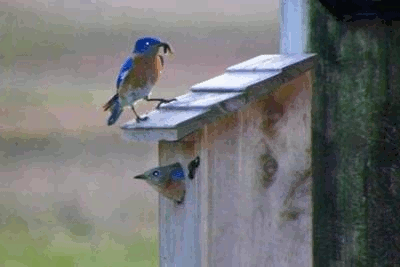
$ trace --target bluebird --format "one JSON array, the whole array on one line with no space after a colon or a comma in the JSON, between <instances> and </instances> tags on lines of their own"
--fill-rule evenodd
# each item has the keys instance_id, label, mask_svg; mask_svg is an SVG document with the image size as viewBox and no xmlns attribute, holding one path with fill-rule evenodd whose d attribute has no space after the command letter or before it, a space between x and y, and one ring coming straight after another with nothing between
<instances>
[{"instance_id":1,"label":"bluebird","mask_svg":"<svg viewBox=\"0 0 400 267\"><path fill-rule=\"evenodd\" d=\"M157 38L145 37L137 40L131 55L127 57L125 61L122 65L116 80L116 86L117 92L103 107L105 111L110 110L111 114L107 123L109 126L114 124L120 116L124 107L129 105L136 117L138 123L147 119L147 117L140 117L136 112L134 108L134 103L141 99L148 101L160 101L156 108L158 109L162 103L168 103L177 99L172 99L168 100L164 99L152 99L148 98L151 90L160 77L160 74L164 67L164 59L162 54L173 54L169 44L161 41Z\"/></svg>"},{"instance_id":2,"label":"bluebird","mask_svg":"<svg viewBox=\"0 0 400 267\"><path fill-rule=\"evenodd\" d=\"M176 163L161 167L157 167L149 170L143 174L135 176L134 179L142 179L144 180L157 191L167 198L175 201L179 204L183 202L185 194L185 177L183 169L180 163Z\"/></svg>"}]
</instances>

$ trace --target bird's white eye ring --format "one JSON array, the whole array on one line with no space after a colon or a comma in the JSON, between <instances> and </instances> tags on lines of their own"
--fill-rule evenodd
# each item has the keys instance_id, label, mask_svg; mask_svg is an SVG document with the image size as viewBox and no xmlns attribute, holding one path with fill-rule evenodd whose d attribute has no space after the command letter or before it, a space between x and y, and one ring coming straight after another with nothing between
<instances>
[{"instance_id":1,"label":"bird's white eye ring","mask_svg":"<svg viewBox=\"0 0 400 267\"><path fill-rule=\"evenodd\" d=\"M149 42L146 42L146 45L149 45Z\"/></svg>"},{"instance_id":2,"label":"bird's white eye ring","mask_svg":"<svg viewBox=\"0 0 400 267\"><path fill-rule=\"evenodd\" d=\"M153 176L157 176L156 177L160 175L160 172L157 170L153 172Z\"/></svg>"}]
</instances>

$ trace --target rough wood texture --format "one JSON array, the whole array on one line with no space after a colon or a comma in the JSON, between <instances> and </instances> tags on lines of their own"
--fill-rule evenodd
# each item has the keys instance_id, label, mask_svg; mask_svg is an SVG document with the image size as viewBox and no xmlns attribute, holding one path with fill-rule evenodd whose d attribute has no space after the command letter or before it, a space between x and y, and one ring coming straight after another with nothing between
<instances>
[{"instance_id":1,"label":"rough wood texture","mask_svg":"<svg viewBox=\"0 0 400 267\"><path fill-rule=\"evenodd\" d=\"M179 161L186 167L190 160L199 154L201 161L195 179L187 182L186 200L180 207L160 196L160 266L307 266L311 266L311 174L310 170L311 120L311 72L307 73L282 86L270 95L251 104L246 108L206 125L200 130L178 142L161 142L159 148L160 165Z\"/></svg>"},{"instance_id":2,"label":"rough wood texture","mask_svg":"<svg viewBox=\"0 0 400 267\"><path fill-rule=\"evenodd\" d=\"M297 53L304 53L307 47L307 40L309 29L308 21L309 17L308 10L308 0L281 0L280 17L280 31L281 35L280 48L280 53L284 54Z\"/></svg>"},{"instance_id":3,"label":"rough wood texture","mask_svg":"<svg viewBox=\"0 0 400 267\"><path fill-rule=\"evenodd\" d=\"M159 249L160 259L160 266L199 266L201 255L199 254L201 246L199 242L200 228L200 204L198 180L191 181L187 179L186 184L186 192L184 204L178 204L160 196L159 203L159 239L160 245ZM175 162L180 162L187 177L188 171L187 167L189 163L196 155L196 149L199 145L194 142L168 142L164 141L159 143L159 161L160 165L164 165ZM199 174L202 170L197 170L197 174L195 179L199 179Z\"/></svg>"},{"instance_id":4,"label":"rough wood texture","mask_svg":"<svg viewBox=\"0 0 400 267\"><path fill-rule=\"evenodd\" d=\"M183 96L177 97L177 101L162 105L159 110L152 111L149 115L149 119L138 123L134 120L122 126L125 138L137 141L158 141L163 140L172 141L176 141L213 122L229 113L237 111L248 104L256 101L270 94L285 83L298 77L308 70L312 69L315 64L316 58L316 54L294 54L290 55L262 55L233 66L228 68L224 74L195 85L191 88L191 92Z\"/></svg>"},{"instance_id":5,"label":"rough wood texture","mask_svg":"<svg viewBox=\"0 0 400 267\"><path fill-rule=\"evenodd\" d=\"M310 50L319 54L320 59L315 69L316 75L313 102L313 193L313 221L314 267L378 266L400 266L400 119L399 115L400 107L400 22L393 22L393 26L386 26L379 20L367 20L345 23L337 21L317 0L311 0L310 5Z\"/></svg>"}]
</instances>

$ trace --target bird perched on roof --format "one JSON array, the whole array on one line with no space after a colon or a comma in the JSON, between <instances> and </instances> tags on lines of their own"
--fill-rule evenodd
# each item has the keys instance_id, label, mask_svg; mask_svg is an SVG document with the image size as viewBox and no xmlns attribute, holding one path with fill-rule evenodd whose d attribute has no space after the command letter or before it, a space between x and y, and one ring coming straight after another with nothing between
<instances>
[{"instance_id":1,"label":"bird perched on roof","mask_svg":"<svg viewBox=\"0 0 400 267\"><path fill-rule=\"evenodd\" d=\"M152 99L148 98L151 90L160 77L160 74L164 67L164 59L162 54L173 54L172 50L169 44L161 41L157 38L145 37L137 40L131 55L127 57L126 61L122 65L116 80L117 93L103 106L104 111L110 110L111 114L108 120L107 124L112 125L117 121L121 114L124 107L129 105L136 117L138 123L147 119L147 117L140 117L136 112L134 108L134 103L141 99L148 101L157 101L161 102L156 106L157 110L162 103L168 103L176 99L165 100L167 99Z\"/></svg>"},{"instance_id":2,"label":"bird perched on roof","mask_svg":"<svg viewBox=\"0 0 400 267\"><path fill-rule=\"evenodd\" d=\"M167 198L175 201L179 204L183 202L185 194L185 177L183 169L180 163L176 163L161 167L157 167L149 170L143 174L135 176L134 179L142 179L144 180L157 191Z\"/></svg>"}]
</instances>

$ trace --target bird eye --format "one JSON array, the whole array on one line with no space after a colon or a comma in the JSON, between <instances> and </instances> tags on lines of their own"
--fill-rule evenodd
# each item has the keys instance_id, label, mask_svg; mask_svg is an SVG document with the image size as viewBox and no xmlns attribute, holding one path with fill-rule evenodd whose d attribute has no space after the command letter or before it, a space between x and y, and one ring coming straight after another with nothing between
<instances>
[{"instance_id":1,"label":"bird eye","mask_svg":"<svg viewBox=\"0 0 400 267\"><path fill-rule=\"evenodd\" d=\"M149 45L149 42L146 42L146 45Z\"/></svg>"},{"instance_id":2,"label":"bird eye","mask_svg":"<svg viewBox=\"0 0 400 267\"><path fill-rule=\"evenodd\" d=\"M160 172L156 170L156 171L153 172L153 176L157 176L156 177L160 175Z\"/></svg>"}]
</instances>

